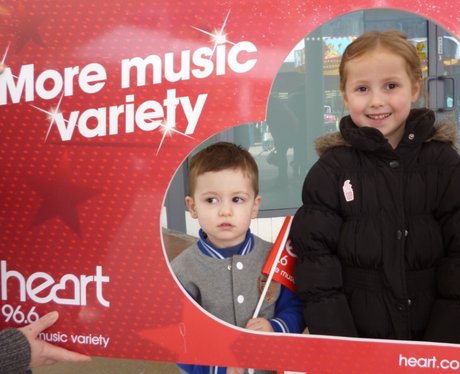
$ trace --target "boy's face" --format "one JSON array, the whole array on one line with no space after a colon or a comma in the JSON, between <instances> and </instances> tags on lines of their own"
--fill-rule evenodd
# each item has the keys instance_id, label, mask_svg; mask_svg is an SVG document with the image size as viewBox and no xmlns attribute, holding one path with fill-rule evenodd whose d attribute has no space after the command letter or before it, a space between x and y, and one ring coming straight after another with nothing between
<instances>
[{"instance_id":1,"label":"boy's face","mask_svg":"<svg viewBox=\"0 0 460 374\"><path fill-rule=\"evenodd\" d=\"M227 169L222 171L212 172L207 172L198 176L196 182L196 188L193 196L187 196L185 200L187 206L193 218L197 218L202 229L207 235L210 242L219 248L225 248L238 245L244 241L246 233L250 225L252 217L256 219L261 201L261 196L255 196L255 192L252 187L251 179L238 169Z\"/></svg>"},{"instance_id":2,"label":"boy's face","mask_svg":"<svg viewBox=\"0 0 460 374\"><path fill-rule=\"evenodd\" d=\"M396 148L404 132L406 118L408 117L412 103L416 101L420 90L419 84L414 84L409 77L405 60L401 57L384 49L376 49L346 63L347 80L343 94L345 104L354 123L359 127L372 127L378 129L388 140L391 145Z\"/></svg>"}]
</instances>

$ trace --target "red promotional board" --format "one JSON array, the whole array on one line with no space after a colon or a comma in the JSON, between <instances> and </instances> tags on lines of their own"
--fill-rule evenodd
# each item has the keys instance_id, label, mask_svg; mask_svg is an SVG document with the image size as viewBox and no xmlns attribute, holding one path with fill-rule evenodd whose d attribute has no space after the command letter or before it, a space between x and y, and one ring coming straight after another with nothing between
<instances>
[{"instance_id":1,"label":"red promotional board","mask_svg":"<svg viewBox=\"0 0 460 374\"><path fill-rule=\"evenodd\" d=\"M225 324L196 306L181 290L171 272L161 237L160 215L168 185L178 167L195 147L212 135L234 125L264 120L269 90L284 58L300 39L333 18L360 9L389 8L407 11L435 21L454 35L460 36L460 8L455 1L361 0L346 2L335 0L178 1L0 0L0 61L6 70L0 75L0 301L0 327L22 325L53 309L60 312L60 321L43 336L46 340L95 356L212 364L322 373L396 373L410 370L460 371L460 351L456 345L340 338L302 335L258 334ZM226 39L211 38L221 32L226 34Z\"/></svg>"}]
</instances>

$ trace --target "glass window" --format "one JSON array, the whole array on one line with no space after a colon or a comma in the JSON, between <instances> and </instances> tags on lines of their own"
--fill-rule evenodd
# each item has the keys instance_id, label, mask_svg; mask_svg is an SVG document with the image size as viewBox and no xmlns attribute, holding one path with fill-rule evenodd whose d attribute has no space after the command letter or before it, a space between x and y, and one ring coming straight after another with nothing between
<instances>
[{"instance_id":1,"label":"glass window","mask_svg":"<svg viewBox=\"0 0 460 374\"><path fill-rule=\"evenodd\" d=\"M209 142L220 140L232 141L248 149L256 159L260 172L260 191L263 201L259 217L272 217L293 214L301 204L301 188L306 174L317 159L314 142L317 137L338 129L340 118L346 114L339 88L338 67L344 50L354 39L365 31L395 29L399 30L406 34L416 47L422 60L422 71L427 81L426 94L422 94L415 106L428 106L436 111L438 117L450 115L460 122L459 101L454 92L459 92L460 72L460 44L457 38L425 19L410 13L386 9L371 9L346 14L330 21L300 40L287 56L274 80L269 96L265 121L245 124L216 135Z\"/></svg>"},{"instance_id":2,"label":"glass window","mask_svg":"<svg viewBox=\"0 0 460 374\"><path fill-rule=\"evenodd\" d=\"M265 122L249 125L257 135L252 138L249 149L256 158L260 169L261 192L263 199L262 210L297 209L301 203L301 187L306 174L317 158L313 141L320 135L337 130L340 118L346 114L339 88L339 80L338 69L343 51L354 39L365 31L374 30L398 29L405 33L414 43L418 43L426 75L427 57L426 45L427 35L427 21L413 14L392 10L374 9L350 13L332 20L308 35L296 45L286 58L274 81L269 97ZM417 105L423 105L423 98Z\"/></svg>"}]
</instances>

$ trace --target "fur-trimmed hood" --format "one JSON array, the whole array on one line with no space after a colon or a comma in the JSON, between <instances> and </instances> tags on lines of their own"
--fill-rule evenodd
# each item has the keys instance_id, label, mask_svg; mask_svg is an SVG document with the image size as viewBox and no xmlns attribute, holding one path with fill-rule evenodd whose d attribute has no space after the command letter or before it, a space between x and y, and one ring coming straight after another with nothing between
<instances>
[{"instance_id":1,"label":"fur-trimmed hood","mask_svg":"<svg viewBox=\"0 0 460 374\"><path fill-rule=\"evenodd\" d=\"M454 149L458 150L458 144L459 136L457 128L453 121L445 120L434 123L434 112L424 109L416 109L411 112L411 116L408 120L412 119L410 126L406 126L406 133L413 131L417 131L417 126L421 127L417 122L413 123L415 118L418 122L422 116L423 126L429 126L428 131L425 128L426 137L423 142L434 141L449 143ZM348 133L353 132L355 133L360 132L362 137L368 137L372 143L382 145L386 141L378 130L367 128L359 128L352 122L350 117L347 116L341 119L340 128L340 132L338 131L321 136L315 140L315 148L318 155L320 156L330 149L341 146L352 146L352 142L348 141L343 134L347 137L351 139Z\"/></svg>"}]
</instances>

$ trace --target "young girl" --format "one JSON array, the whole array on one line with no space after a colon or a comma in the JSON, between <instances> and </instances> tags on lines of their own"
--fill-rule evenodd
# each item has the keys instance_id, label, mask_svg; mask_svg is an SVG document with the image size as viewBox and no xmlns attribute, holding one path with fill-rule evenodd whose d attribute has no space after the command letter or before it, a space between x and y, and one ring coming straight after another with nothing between
<instances>
[{"instance_id":1,"label":"young girl","mask_svg":"<svg viewBox=\"0 0 460 374\"><path fill-rule=\"evenodd\" d=\"M454 124L435 124L434 113L427 109L410 109L421 91L422 79L420 63L416 50L403 34L396 31L373 32L363 34L347 47L340 65L340 88L349 114L340 121L340 133L329 134L317 139L316 144L320 158L307 175L302 192L303 206L296 212L291 231L291 238L299 256L295 276L298 293L306 303L304 317L310 333L377 338L425 340L460 343L460 197L460 158L455 149L457 131Z\"/></svg>"}]
</instances>

